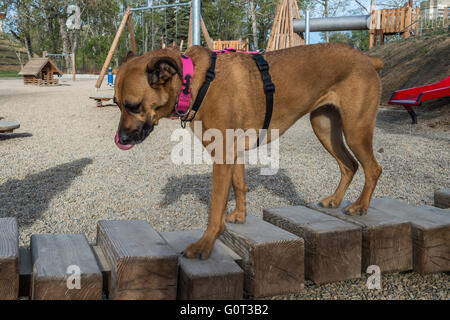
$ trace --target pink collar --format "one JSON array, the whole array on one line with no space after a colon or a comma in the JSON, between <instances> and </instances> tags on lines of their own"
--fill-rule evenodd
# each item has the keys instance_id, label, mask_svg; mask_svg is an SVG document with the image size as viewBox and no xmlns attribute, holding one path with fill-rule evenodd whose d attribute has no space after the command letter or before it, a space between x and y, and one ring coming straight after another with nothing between
<instances>
[{"instance_id":1,"label":"pink collar","mask_svg":"<svg viewBox=\"0 0 450 320\"><path fill-rule=\"evenodd\" d=\"M182 77L182 88L180 92L178 102L175 108L175 111L178 116L185 116L189 112L192 93L191 92L191 88L192 82L194 75L194 68L192 60L189 56L185 55L181 55L182 67L183 76Z\"/></svg>"}]
</instances>

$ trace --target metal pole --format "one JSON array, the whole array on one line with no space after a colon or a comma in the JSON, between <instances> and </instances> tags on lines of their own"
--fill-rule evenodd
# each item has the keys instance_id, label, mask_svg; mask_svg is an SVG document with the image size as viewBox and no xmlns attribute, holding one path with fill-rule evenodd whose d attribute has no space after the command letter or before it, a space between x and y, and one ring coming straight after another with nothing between
<instances>
[{"instance_id":1,"label":"metal pole","mask_svg":"<svg viewBox=\"0 0 450 320\"><path fill-rule=\"evenodd\" d=\"M305 44L308 45L310 44L310 13L308 9L306 12L305 22L306 20L305 29Z\"/></svg>"},{"instance_id":2,"label":"metal pole","mask_svg":"<svg viewBox=\"0 0 450 320\"><path fill-rule=\"evenodd\" d=\"M201 43L201 1L199 0L193 0L192 3L193 18L192 29L193 34L192 35L192 44L195 45L200 45Z\"/></svg>"}]
</instances>

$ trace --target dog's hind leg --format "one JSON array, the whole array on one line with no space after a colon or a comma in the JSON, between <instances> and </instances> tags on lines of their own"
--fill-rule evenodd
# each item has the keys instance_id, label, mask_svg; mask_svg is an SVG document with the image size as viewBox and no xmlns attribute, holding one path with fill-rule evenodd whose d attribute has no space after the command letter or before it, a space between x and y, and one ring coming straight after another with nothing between
<instances>
[{"instance_id":1,"label":"dog's hind leg","mask_svg":"<svg viewBox=\"0 0 450 320\"><path fill-rule=\"evenodd\" d=\"M362 166L365 174L365 185L358 199L346 209L346 213L352 215L363 215L367 213L371 198L376 186L378 180L382 172L382 169L376 160L373 151L373 135L378 104L377 99L366 99L359 99L360 103L355 103L348 102L347 107L348 112L342 115L343 126L343 130L346 141L350 149ZM366 101L374 101L371 106L363 102Z\"/></svg>"},{"instance_id":2,"label":"dog's hind leg","mask_svg":"<svg viewBox=\"0 0 450 320\"><path fill-rule=\"evenodd\" d=\"M335 208L339 206L345 194L347 189L351 182L358 168L358 164L346 147L343 140L342 121L338 110L333 105L325 105L313 111L310 115L310 119L312 127L317 137L328 152L334 157L338 164L341 172L341 178L338 186L333 195L323 199L319 203L324 207Z\"/></svg>"},{"instance_id":3,"label":"dog's hind leg","mask_svg":"<svg viewBox=\"0 0 450 320\"><path fill-rule=\"evenodd\" d=\"M235 196L236 204L236 209L229 214L226 221L233 223L245 223L246 219L246 192L248 191L248 187L245 183L245 164L235 164L232 180L232 183Z\"/></svg>"}]
</instances>

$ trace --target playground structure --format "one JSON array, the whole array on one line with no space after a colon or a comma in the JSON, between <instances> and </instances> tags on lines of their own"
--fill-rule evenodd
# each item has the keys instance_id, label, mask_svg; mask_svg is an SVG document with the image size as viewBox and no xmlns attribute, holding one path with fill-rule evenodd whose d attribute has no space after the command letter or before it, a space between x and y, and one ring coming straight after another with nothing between
<instances>
[{"instance_id":1,"label":"playground structure","mask_svg":"<svg viewBox=\"0 0 450 320\"><path fill-rule=\"evenodd\" d=\"M293 24L295 19L300 19L300 16L298 8L297 1L293 0L281 0L278 5L273 26L272 25L270 36L266 50L271 51L283 49L301 45L305 43L303 37L303 33L298 34L294 32Z\"/></svg>"},{"instance_id":2,"label":"playground structure","mask_svg":"<svg viewBox=\"0 0 450 320\"><path fill-rule=\"evenodd\" d=\"M411 1L402 8L371 10L370 15L350 16L337 17L317 18L310 19L309 24L309 29L308 31L306 19L294 19L293 26L293 30L298 33L307 32L343 31L358 30L369 30L369 48L376 46L378 36L380 45L384 44L384 36L389 35L399 34L406 38L413 34L417 33L420 11L419 7L413 8L412 3Z\"/></svg>"},{"instance_id":3,"label":"playground structure","mask_svg":"<svg viewBox=\"0 0 450 320\"><path fill-rule=\"evenodd\" d=\"M417 124L417 116L415 112L412 107L415 106L420 106L422 102L431 100L450 96L450 77L438 82L428 85L417 87L407 89L399 90L393 93L388 103L392 105L402 105L407 110L410 115L412 119L412 124Z\"/></svg>"},{"instance_id":4,"label":"playground structure","mask_svg":"<svg viewBox=\"0 0 450 320\"><path fill-rule=\"evenodd\" d=\"M114 39L95 86L98 90L101 86L104 78L106 74L114 53L117 47L120 38L127 24L130 37L131 52L132 50L135 54L137 51L132 18L132 13L137 11L163 9L167 8L191 5L189 24L187 47L191 47L193 45L200 45L200 38L202 34L209 49L212 50L222 50L228 48L233 48L248 51L249 49L249 44L248 39L230 40L214 40L210 37L207 29L200 12L200 0L195 0L188 2L177 2L172 4L154 5L152 0L150 0L145 7L134 8L128 7L125 12L124 16ZM162 39L162 48L166 47L165 39L163 34ZM180 48L181 52L183 49L183 41L181 41ZM171 47L175 47L174 43Z\"/></svg>"},{"instance_id":5,"label":"playground structure","mask_svg":"<svg viewBox=\"0 0 450 320\"><path fill-rule=\"evenodd\" d=\"M342 209L346 202L338 209L322 208L315 204L263 210L263 219L248 215L246 224L229 224L217 242L209 259L204 261L184 258L179 254L185 246L201 237L201 230L167 232L157 233L147 222L139 220L98 221L96 243L91 245L83 234L51 234L32 235L30 249L19 248L17 219L13 217L0 219L0 299L16 299L26 297L36 300L72 300L95 300L104 297L117 300L140 299L229 299L258 298L301 292L305 279L321 284L361 278L369 266L377 265L383 274L413 270L423 275L433 273L450 271L449 249L450 217L448 210L427 206L413 206L397 200L380 198L373 200L367 216L350 216L343 214ZM74 271L69 266L79 267L81 287L66 287ZM441 207L449 204L450 193L446 189L437 191Z\"/></svg>"},{"instance_id":6,"label":"playground structure","mask_svg":"<svg viewBox=\"0 0 450 320\"><path fill-rule=\"evenodd\" d=\"M75 54L73 53L69 54L63 53L55 54L57 53L48 53L47 51L43 51L42 58L55 57L70 57L71 61L72 79L74 82L76 79L76 63Z\"/></svg>"},{"instance_id":7,"label":"playground structure","mask_svg":"<svg viewBox=\"0 0 450 320\"><path fill-rule=\"evenodd\" d=\"M57 67L51 59L45 57L43 58L34 58L29 61L18 74L24 76L24 85L35 85L42 86L59 85L59 79L54 79L53 76L56 75L60 76L63 74Z\"/></svg>"}]
</instances>

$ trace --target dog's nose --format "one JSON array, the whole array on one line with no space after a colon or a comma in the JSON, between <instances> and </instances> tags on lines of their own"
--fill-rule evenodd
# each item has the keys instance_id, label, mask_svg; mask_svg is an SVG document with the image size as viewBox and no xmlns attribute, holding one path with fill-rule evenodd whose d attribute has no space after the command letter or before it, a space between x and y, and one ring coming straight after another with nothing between
<instances>
[{"instance_id":1,"label":"dog's nose","mask_svg":"<svg viewBox=\"0 0 450 320\"><path fill-rule=\"evenodd\" d=\"M119 135L119 143L125 145L131 144L132 140L129 135L123 132L120 132Z\"/></svg>"}]
</instances>

